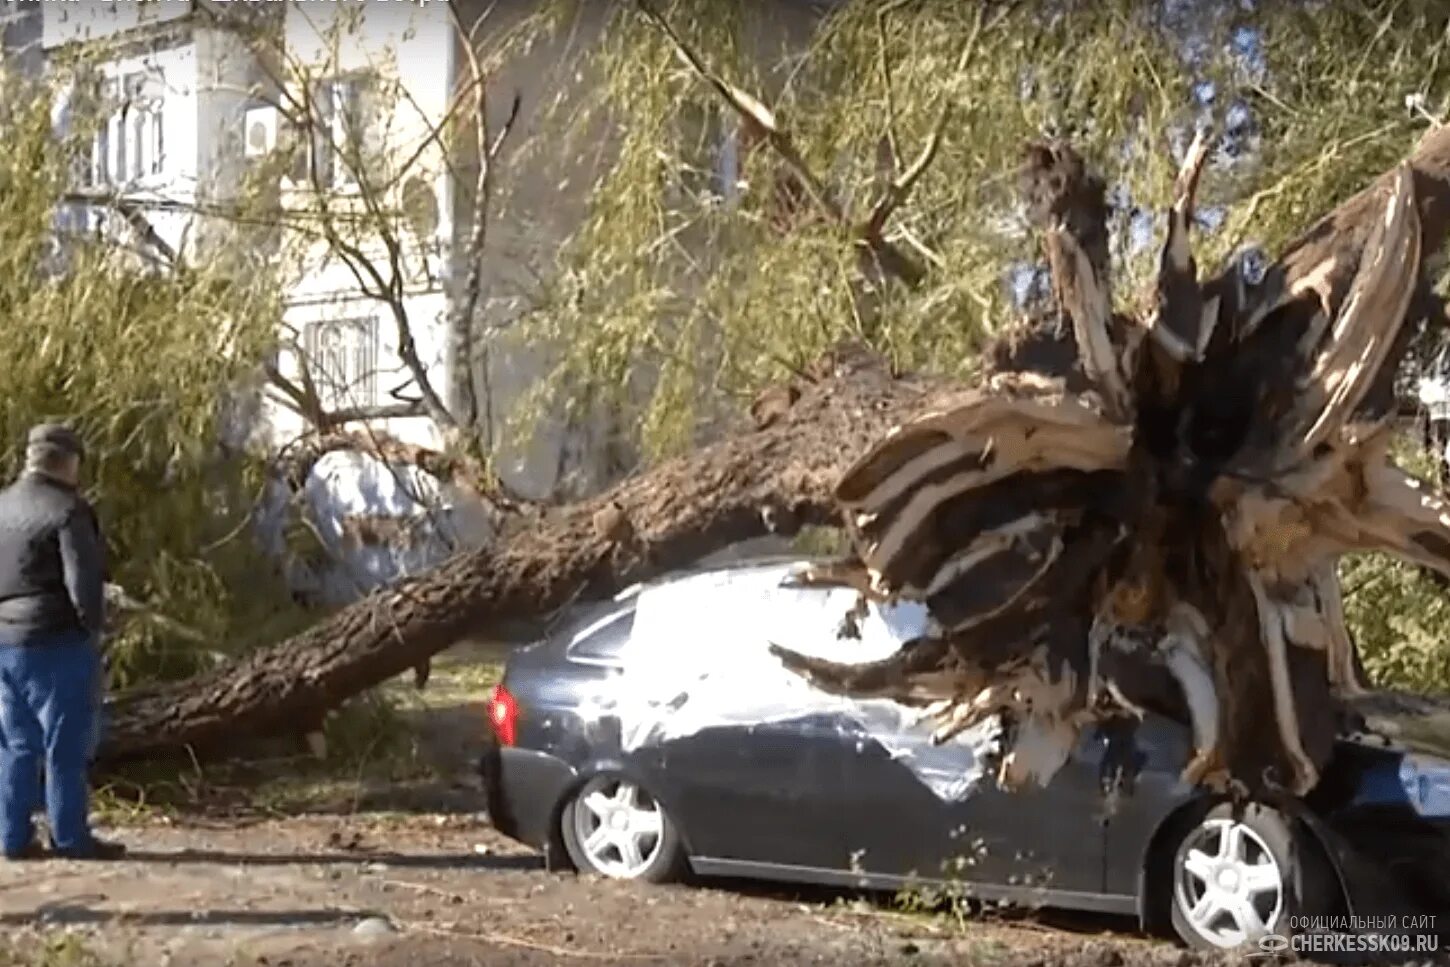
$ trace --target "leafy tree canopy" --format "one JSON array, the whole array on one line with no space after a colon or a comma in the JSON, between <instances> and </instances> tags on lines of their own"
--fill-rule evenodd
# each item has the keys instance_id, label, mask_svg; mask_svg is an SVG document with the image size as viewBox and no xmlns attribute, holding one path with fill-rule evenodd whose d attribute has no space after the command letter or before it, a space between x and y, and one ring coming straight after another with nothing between
<instances>
[{"instance_id":1,"label":"leafy tree canopy","mask_svg":"<svg viewBox=\"0 0 1450 967\"><path fill-rule=\"evenodd\" d=\"M190 674L215 655L271 640L299 619L244 526L262 482L262 461L224 446L237 392L245 387L276 336L275 290L252 270L233 275L224 259L204 268L179 272L157 271L138 253L82 230L65 216L72 164L90 152L85 123L63 138L52 131L50 98L17 78L7 78L0 94L0 123L7 149L0 158L0 312L5 319L5 352L0 357L0 467L7 479L19 470L27 427L48 418L72 421L88 443L87 486L105 527L113 580L162 619L126 620L111 648L117 682Z\"/></svg>"}]
</instances>

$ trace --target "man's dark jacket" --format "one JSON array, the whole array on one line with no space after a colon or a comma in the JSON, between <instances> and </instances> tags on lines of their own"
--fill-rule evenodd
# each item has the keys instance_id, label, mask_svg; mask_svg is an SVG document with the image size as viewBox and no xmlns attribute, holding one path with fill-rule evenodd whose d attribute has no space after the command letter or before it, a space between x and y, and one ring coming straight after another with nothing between
<instances>
[{"instance_id":1,"label":"man's dark jacket","mask_svg":"<svg viewBox=\"0 0 1450 967\"><path fill-rule=\"evenodd\" d=\"M93 508L76 489L42 475L27 473L0 493L0 646L30 644L53 639L60 633L81 631L99 635L104 622L104 547Z\"/></svg>"}]
</instances>

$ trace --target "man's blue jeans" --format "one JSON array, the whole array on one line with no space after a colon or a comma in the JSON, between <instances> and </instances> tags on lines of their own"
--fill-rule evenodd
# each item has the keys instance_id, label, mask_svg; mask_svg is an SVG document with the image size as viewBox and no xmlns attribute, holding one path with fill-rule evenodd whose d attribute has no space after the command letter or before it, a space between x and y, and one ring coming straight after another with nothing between
<instances>
[{"instance_id":1,"label":"man's blue jeans","mask_svg":"<svg viewBox=\"0 0 1450 967\"><path fill-rule=\"evenodd\" d=\"M0 847L9 855L27 848L33 836L31 815L41 796L41 775L44 770L44 795L54 848L61 852L84 848L90 843L88 767L97 733L97 695L101 665L99 653L91 635L80 632L57 635L53 640L16 645L0 641Z\"/></svg>"}]
</instances>

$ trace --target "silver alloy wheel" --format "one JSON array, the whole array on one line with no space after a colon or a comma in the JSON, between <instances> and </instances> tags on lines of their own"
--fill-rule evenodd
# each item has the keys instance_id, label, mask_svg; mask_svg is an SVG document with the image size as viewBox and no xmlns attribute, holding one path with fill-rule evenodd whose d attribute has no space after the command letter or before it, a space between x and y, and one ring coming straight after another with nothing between
<instances>
[{"instance_id":1,"label":"silver alloy wheel","mask_svg":"<svg viewBox=\"0 0 1450 967\"><path fill-rule=\"evenodd\" d=\"M1263 838L1247 825L1227 818L1214 818L1201 823L1182 846L1176 874L1174 903L1178 904L1189 927L1216 947L1234 948L1275 932L1283 916L1285 899L1284 872Z\"/></svg>"},{"instance_id":2,"label":"silver alloy wheel","mask_svg":"<svg viewBox=\"0 0 1450 967\"><path fill-rule=\"evenodd\" d=\"M656 858L663 844L664 815L661 809L646 792L630 781L610 776L597 776L586 783L579 791L573 811L574 835L590 863L599 872L612 877L631 879L640 876Z\"/></svg>"}]
</instances>

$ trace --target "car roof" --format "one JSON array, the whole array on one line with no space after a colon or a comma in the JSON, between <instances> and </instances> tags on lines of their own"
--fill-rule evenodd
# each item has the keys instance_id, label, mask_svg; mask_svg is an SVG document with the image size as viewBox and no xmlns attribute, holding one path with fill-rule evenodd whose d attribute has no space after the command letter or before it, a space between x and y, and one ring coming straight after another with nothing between
<instances>
[{"instance_id":1,"label":"car roof","mask_svg":"<svg viewBox=\"0 0 1450 967\"><path fill-rule=\"evenodd\" d=\"M646 581L631 585L608 597L581 599L568 606L551 623L546 633L547 637L558 635L569 637L607 617L634 608L642 594L664 592L697 579L715 575L733 574L742 576L777 571L809 564L822 559L811 555L760 555L717 563L689 566L662 573Z\"/></svg>"},{"instance_id":2,"label":"car roof","mask_svg":"<svg viewBox=\"0 0 1450 967\"><path fill-rule=\"evenodd\" d=\"M627 587L612 597L611 601L622 602L647 590L658 590L689 580L706 576L730 573L746 574L779 570L816 563L823 560L819 555L761 555L704 565L695 565L666 572L648 580Z\"/></svg>"}]
</instances>

